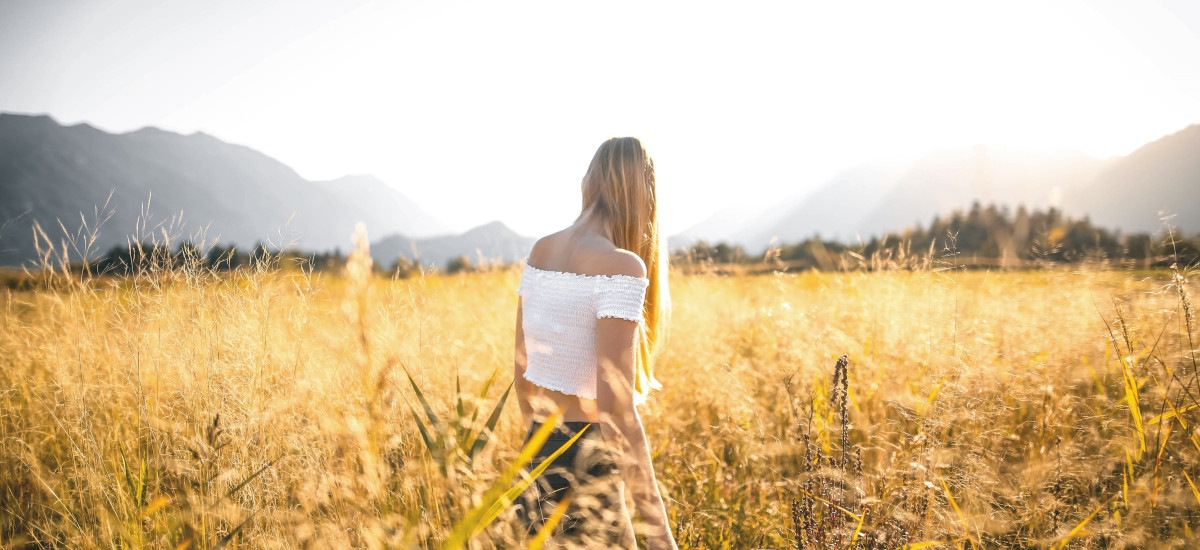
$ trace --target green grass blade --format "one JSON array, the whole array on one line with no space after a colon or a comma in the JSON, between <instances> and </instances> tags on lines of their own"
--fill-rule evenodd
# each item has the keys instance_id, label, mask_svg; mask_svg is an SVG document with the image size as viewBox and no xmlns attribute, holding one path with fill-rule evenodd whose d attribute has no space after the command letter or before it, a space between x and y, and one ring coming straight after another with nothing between
<instances>
[{"instance_id":1,"label":"green grass blade","mask_svg":"<svg viewBox=\"0 0 1200 550\"><path fill-rule=\"evenodd\" d=\"M414 379L404 363L401 361L401 366L405 373L409 381L431 424L435 431L441 433L441 422L426 399L423 393L416 384Z\"/></svg>"},{"instance_id":2,"label":"green grass blade","mask_svg":"<svg viewBox=\"0 0 1200 550\"><path fill-rule=\"evenodd\" d=\"M248 516L245 520L232 530L215 545L211 550L218 550L225 547L235 536L239 534L246 525L257 515L257 510Z\"/></svg>"},{"instance_id":3,"label":"green grass blade","mask_svg":"<svg viewBox=\"0 0 1200 550\"><path fill-rule=\"evenodd\" d=\"M548 437L561 417L561 412L557 412L546 419L542 426L534 433L515 459L489 488L484 495L479 506L470 511L455 527L443 545L441 550L457 550L467 545L468 541L490 523L483 520L494 504L500 500L519 471L533 459Z\"/></svg>"},{"instance_id":4,"label":"green grass blade","mask_svg":"<svg viewBox=\"0 0 1200 550\"><path fill-rule=\"evenodd\" d=\"M485 382L479 395L478 402L482 403L500 371L497 367ZM462 452L470 457L473 457L469 444L472 437L469 428L462 436L458 443ZM470 420L466 425L472 429L475 425L480 411L482 407L477 404L473 409Z\"/></svg>"},{"instance_id":5,"label":"green grass blade","mask_svg":"<svg viewBox=\"0 0 1200 550\"><path fill-rule=\"evenodd\" d=\"M123 444L119 444L118 449L120 454L122 466L124 471L124 476L129 489L129 495L132 497L136 496L136 487L131 477Z\"/></svg>"},{"instance_id":6,"label":"green grass blade","mask_svg":"<svg viewBox=\"0 0 1200 550\"><path fill-rule=\"evenodd\" d=\"M145 495L148 478L148 460L147 451L143 446L138 482L136 493L136 505L140 508L145 501Z\"/></svg>"},{"instance_id":7,"label":"green grass blade","mask_svg":"<svg viewBox=\"0 0 1200 550\"><path fill-rule=\"evenodd\" d=\"M279 460L284 455L280 455L273 459L246 478L228 492L226 496L228 498L232 498L235 493L252 481Z\"/></svg>"},{"instance_id":8,"label":"green grass blade","mask_svg":"<svg viewBox=\"0 0 1200 550\"><path fill-rule=\"evenodd\" d=\"M500 371L500 367L497 367L485 382L481 390L480 395L480 399L485 398L491 386L494 382L498 375Z\"/></svg>"},{"instance_id":9,"label":"green grass blade","mask_svg":"<svg viewBox=\"0 0 1200 550\"><path fill-rule=\"evenodd\" d=\"M409 407L413 418L417 425L418 431L427 449L436 462L441 463L443 454L441 449L433 440L429 434L425 425L416 411L410 405Z\"/></svg>"},{"instance_id":10,"label":"green grass blade","mask_svg":"<svg viewBox=\"0 0 1200 550\"><path fill-rule=\"evenodd\" d=\"M456 367L456 409L460 426L462 420L466 415L464 403L462 398L461 383L460 376Z\"/></svg>"},{"instance_id":11,"label":"green grass blade","mask_svg":"<svg viewBox=\"0 0 1200 550\"><path fill-rule=\"evenodd\" d=\"M485 382L480 393L479 398L481 401L486 398L487 394L498 375L500 371L500 367L497 367ZM471 425L473 425L478 416L479 408L477 407L472 414Z\"/></svg>"},{"instance_id":12,"label":"green grass blade","mask_svg":"<svg viewBox=\"0 0 1200 550\"><path fill-rule=\"evenodd\" d=\"M455 424L455 441L460 451L465 454L468 451L467 444L471 436L471 429L474 424L474 416L470 423L463 424L466 417L466 408L464 404L461 388L461 380L456 366L456 408L457 416ZM474 407L477 412L478 408L477 403Z\"/></svg>"},{"instance_id":13,"label":"green grass blade","mask_svg":"<svg viewBox=\"0 0 1200 550\"><path fill-rule=\"evenodd\" d=\"M478 434L472 447L468 455L468 460L473 461L480 454L490 439L500 418L505 403L510 394L513 387L513 383L510 383L489 417L484 427Z\"/></svg>"},{"instance_id":14,"label":"green grass blade","mask_svg":"<svg viewBox=\"0 0 1200 550\"><path fill-rule=\"evenodd\" d=\"M581 430L566 443L545 459L526 476L525 476L512 487L503 493L502 497L491 506L480 525L473 535L496 519L526 488L552 464L554 460L574 444L590 426L590 425Z\"/></svg>"}]
</instances>

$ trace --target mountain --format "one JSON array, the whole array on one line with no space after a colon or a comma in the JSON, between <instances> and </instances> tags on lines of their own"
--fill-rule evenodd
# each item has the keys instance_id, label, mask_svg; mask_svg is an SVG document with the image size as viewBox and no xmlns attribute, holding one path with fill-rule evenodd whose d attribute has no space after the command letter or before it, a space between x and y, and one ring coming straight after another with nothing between
<instances>
[{"instance_id":1,"label":"mountain","mask_svg":"<svg viewBox=\"0 0 1200 550\"><path fill-rule=\"evenodd\" d=\"M349 175L334 180L314 182L327 192L336 196L345 203L353 204L363 210L372 219L378 220L379 224L374 227L372 232L384 235L398 233L415 237L424 237L454 233L451 228L424 210L416 203L386 183L371 175Z\"/></svg>"},{"instance_id":2,"label":"mountain","mask_svg":"<svg viewBox=\"0 0 1200 550\"><path fill-rule=\"evenodd\" d=\"M903 167L886 164L867 163L841 173L816 191L788 201L784 201L774 208L766 211L758 218L764 222L745 228L732 236L735 241L745 243L758 253L774 239L779 243L797 242L817 234L823 238L853 242L862 230L863 213L871 210L881 204L886 191L893 186Z\"/></svg>"},{"instance_id":3,"label":"mountain","mask_svg":"<svg viewBox=\"0 0 1200 550\"><path fill-rule=\"evenodd\" d=\"M851 240L855 237L864 208L873 208L898 177L899 167L881 163L867 163L837 174L814 191L802 189L785 192L785 196L764 198L756 202L767 207L732 206L719 212L668 239L672 250L689 247L700 239L711 243L724 242L743 245L752 254L759 254L773 241L778 244L799 241L819 233L824 238Z\"/></svg>"},{"instance_id":4,"label":"mountain","mask_svg":"<svg viewBox=\"0 0 1200 550\"><path fill-rule=\"evenodd\" d=\"M108 133L84 123L64 127L49 116L0 113L0 265L18 265L36 258L31 226L36 220L57 245L63 235L59 223L70 231L111 211L90 251L94 258L137 235L161 237L164 227L175 242L187 239L250 247L258 241L313 251L349 248L354 225L363 221L372 235L392 235L378 240L377 258L414 257L415 245L423 262L440 264L456 256L519 259L533 243L496 221L459 235L395 189L370 175L353 175L329 181L308 181L280 161L245 146L227 143L202 132L184 135L149 127L121 134ZM755 206L725 209L669 239L672 248L685 247L700 239L741 244L751 253L760 253L770 241L793 242L815 235L849 242L923 223L976 201L1034 208L1057 206L1073 216L1089 215L1096 224L1129 232L1160 230L1159 211L1175 214L1172 224L1185 231L1200 231L1200 124L1149 143L1125 157L1101 161L1075 151L1042 152L987 146L940 150L905 165L865 164L841 173L807 193L798 189L775 196L753 197Z\"/></svg>"},{"instance_id":5,"label":"mountain","mask_svg":"<svg viewBox=\"0 0 1200 550\"><path fill-rule=\"evenodd\" d=\"M1086 188L1078 207L1079 212L1089 214L1093 222L1101 226L1118 227L1128 232L1140 231L1157 232L1164 228L1159 212L1175 216L1170 222L1174 227L1189 231L1200 231L1200 125L1193 125L1143 146L1127 156L1115 160Z\"/></svg>"},{"instance_id":6,"label":"mountain","mask_svg":"<svg viewBox=\"0 0 1200 550\"><path fill-rule=\"evenodd\" d=\"M453 258L464 255L471 259L472 263L478 264L482 260L498 260L512 262L524 259L530 251L536 239L519 235L498 220L459 234L417 239L401 235L391 235L371 244L371 254L374 260L384 266L391 266L400 256L412 260L419 258L421 265L427 266L431 264L444 266Z\"/></svg>"},{"instance_id":7,"label":"mountain","mask_svg":"<svg viewBox=\"0 0 1200 550\"><path fill-rule=\"evenodd\" d=\"M733 236L738 234L748 227L754 227L756 218L763 214L758 207L743 205L726 207L681 232L667 236L668 247L672 250L690 247L697 242L703 240L714 243L720 240L733 241Z\"/></svg>"},{"instance_id":8,"label":"mountain","mask_svg":"<svg viewBox=\"0 0 1200 550\"><path fill-rule=\"evenodd\" d=\"M1068 150L1045 152L979 145L975 147L937 151L922 158L899 178L873 208L865 210L857 229L864 237L903 229L917 223L927 224L935 216L944 215L955 209L967 209L973 202L1011 206L1024 205L1030 208L1061 207L1078 201L1082 189L1093 180L1102 166L1102 162L1081 152Z\"/></svg>"},{"instance_id":9,"label":"mountain","mask_svg":"<svg viewBox=\"0 0 1200 550\"><path fill-rule=\"evenodd\" d=\"M1057 207L1071 216L1088 216L1095 224L1128 232L1157 232L1163 228L1159 212L1174 216L1170 223L1184 232L1200 231L1200 125L1194 125L1143 146L1127 156L1101 161L1080 152L1068 150L1045 152L982 145L935 151L906 166L865 165L843 172L808 195L758 198L757 203L771 205L754 211L728 209L670 238L673 247L686 246L698 239L743 245L749 253L760 253L774 236L779 242L794 242L815 235L850 242L930 222L933 217L968 208L974 202L1034 208Z\"/></svg>"},{"instance_id":10,"label":"mountain","mask_svg":"<svg viewBox=\"0 0 1200 550\"><path fill-rule=\"evenodd\" d=\"M64 127L49 116L0 113L0 258L0 265L17 265L35 258L31 225L36 220L57 244L62 235L58 219L71 232L81 225L81 213L93 228L96 211L112 210L111 218L102 226L92 251L96 256L136 235L146 238L166 228L175 241L187 239L250 247L257 241L315 251L349 247L354 225L361 221L376 235L402 230L423 235L444 231L446 226L376 179L361 176L321 183L307 181L283 163L249 147L227 143L202 132L184 135L149 127L122 134L104 132L85 123Z\"/></svg>"}]
</instances>

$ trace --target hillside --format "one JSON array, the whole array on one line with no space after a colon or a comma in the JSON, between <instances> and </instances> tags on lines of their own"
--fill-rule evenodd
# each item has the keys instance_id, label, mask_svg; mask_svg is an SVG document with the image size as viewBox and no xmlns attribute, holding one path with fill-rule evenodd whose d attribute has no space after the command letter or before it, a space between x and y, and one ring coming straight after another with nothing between
<instances>
[{"instance_id":1,"label":"hillside","mask_svg":"<svg viewBox=\"0 0 1200 550\"><path fill-rule=\"evenodd\" d=\"M536 239L519 235L498 220L455 235L448 235L426 238L413 238L402 235L391 235L371 244L372 257L383 265L390 265L402 257L419 262L425 266L432 264L443 266L451 259L465 255L474 263L479 263L481 259L511 262L520 260L527 256Z\"/></svg>"},{"instance_id":2,"label":"hillside","mask_svg":"<svg viewBox=\"0 0 1200 550\"><path fill-rule=\"evenodd\" d=\"M1132 153L1113 162L1087 188L1080 201L1079 210L1088 213L1097 224L1123 228L1127 231L1158 231L1162 229L1159 212L1176 215L1170 222L1178 227L1191 231L1200 230L1200 124L1192 126L1143 146Z\"/></svg>"},{"instance_id":3,"label":"hillside","mask_svg":"<svg viewBox=\"0 0 1200 550\"><path fill-rule=\"evenodd\" d=\"M746 227L731 237L734 241L745 243L752 248L762 249L775 239L777 244L797 242L819 233L824 238L853 241L863 229L864 214L880 204L887 189L893 185L902 167L880 164L865 164L841 173L815 192L790 201L782 201L779 206L758 216L760 222Z\"/></svg>"},{"instance_id":4,"label":"hillside","mask_svg":"<svg viewBox=\"0 0 1200 550\"><path fill-rule=\"evenodd\" d=\"M772 238L783 243L796 242L815 235L850 242L927 223L934 217L978 203L1035 208L1057 207L1077 217L1090 216L1098 225L1128 232L1160 230L1159 211L1174 213L1173 225L1186 231L1200 231L1200 124L1150 143L1127 156L1103 161L1072 150L1045 152L986 146L934 151L906 166L866 164L844 172L805 195L762 197L753 202L770 206L751 212L730 209L719 213L670 238L674 250L700 240L741 244L751 253L759 254Z\"/></svg>"},{"instance_id":5,"label":"hillside","mask_svg":"<svg viewBox=\"0 0 1200 550\"><path fill-rule=\"evenodd\" d=\"M327 192L334 195L344 202L363 210L369 218L377 221L373 231L377 234L401 233L415 237L424 237L452 234L453 229L423 209L415 202L381 180L371 175L351 175L332 180L315 182Z\"/></svg>"},{"instance_id":6,"label":"hillside","mask_svg":"<svg viewBox=\"0 0 1200 550\"><path fill-rule=\"evenodd\" d=\"M1094 178L1102 162L1077 151L1042 152L984 146L967 148L937 151L922 158L896 181L872 209L866 210L856 229L864 235L876 235L921 223L957 208L966 208L974 202L1011 206L1024 205L1031 208L1062 207L1077 200L1081 190Z\"/></svg>"},{"instance_id":7,"label":"hillside","mask_svg":"<svg viewBox=\"0 0 1200 550\"><path fill-rule=\"evenodd\" d=\"M307 181L288 166L252 148L228 143L201 132L186 135L150 128L115 135L82 123L65 127L50 117L0 113L0 242L0 265L18 265L34 258L31 224L38 222L56 240L62 237L59 219L69 231L79 228L82 214L90 223L111 194L108 209L112 212L91 252L99 254L115 245L124 245L131 235L161 235L163 227L177 239L205 240L250 247L257 241L292 245L307 250L347 249L355 223L362 221L374 235L403 231L423 236L442 232L447 227L394 190L374 178L359 177L318 183ZM145 224L138 224L144 209Z\"/></svg>"}]
</instances>

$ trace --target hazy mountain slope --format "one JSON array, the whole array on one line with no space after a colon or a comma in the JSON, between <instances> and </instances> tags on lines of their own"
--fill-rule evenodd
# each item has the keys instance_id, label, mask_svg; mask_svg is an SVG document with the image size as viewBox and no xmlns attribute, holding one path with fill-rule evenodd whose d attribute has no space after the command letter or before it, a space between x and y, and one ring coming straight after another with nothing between
<instances>
[{"instance_id":1,"label":"hazy mountain slope","mask_svg":"<svg viewBox=\"0 0 1200 550\"><path fill-rule=\"evenodd\" d=\"M368 228L372 234L387 235L398 233L418 238L453 233L453 229L436 218L409 198L384 182L371 175L350 175L333 180L315 182L326 191L340 198L343 202L355 205L363 210L372 220L377 220L378 226Z\"/></svg>"},{"instance_id":2,"label":"hazy mountain slope","mask_svg":"<svg viewBox=\"0 0 1200 550\"><path fill-rule=\"evenodd\" d=\"M102 228L96 252L102 253L115 244L124 244L135 231L143 205L149 201L149 227L182 213L183 230L172 232L188 238L207 225L206 239L248 247L259 241L285 244L295 238L294 245L307 250L348 249L354 225L362 220L373 234L386 234L387 229L399 226L396 219L379 214L380 204L361 204L355 195L329 191L327 185L310 182L279 161L247 147L226 143L204 133L185 135L149 128L123 134L111 134L81 123L66 128L49 117L0 113L0 223L8 223L0 237L0 265L15 265L34 257L30 226L36 219L57 241L59 218L69 230L79 227L80 211L90 216L112 191L112 217ZM371 193L365 200L374 200L379 193Z\"/></svg>"},{"instance_id":3,"label":"hazy mountain slope","mask_svg":"<svg viewBox=\"0 0 1200 550\"><path fill-rule=\"evenodd\" d=\"M884 164L865 164L841 173L816 191L800 199L783 203L784 208L765 211L760 217L763 223L749 227L733 235L734 241L744 243L750 253L761 253L774 237L777 243L793 243L819 234L823 238L852 242L858 235L865 214L877 207L904 167Z\"/></svg>"},{"instance_id":4,"label":"hazy mountain slope","mask_svg":"<svg viewBox=\"0 0 1200 550\"><path fill-rule=\"evenodd\" d=\"M1159 211L1176 215L1171 221L1172 225L1185 231L1200 231L1200 125L1194 125L1145 145L1126 156L1115 160L1099 175L1080 198L1078 212L1089 214L1093 222L1101 226L1118 227L1126 231L1159 231L1164 227L1159 218Z\"/></svg>"},{"instance_id":5,"label":"hazy mountain slope","mask_svg":"<svg viewBox=\"0 0 1200 550\"><path fill-rule=\"evenodd\" d=\"M163 167L165 160L152 157L152 162L143 162L131 142L140 138L132 134L122 140L85 124L63 128L47 116L29 117L0 114L0 219L10 223L0 240L0 262L10 264L32 256L31 223L36 220L53 238L61 235L56 219L62 219L68 230L79 227L81 211L90 219L112 191L114 196L109 206L117 206L114 216L105 224L100 246L105 247L124 240L120 233L134 233L140 205L150 197L151 182L178 177ZM214 213L229 218L233 213L222 210L223 204L205 200L203 189L192 186L156 186L153 205L212 204ZM155 209L168 218L176 210Z\"/></svg>"},{"instance_id":6,"label":"hazy mountain slope","mask_svg":"<svg viewBox=\"0 0 1200 550\"><path fill-rule=\"evenodd\" d=\"M967 208L974 202L1038 207L1071 205L1082 200L1083 191L1103 166L1103 162L1076 151L1041 152L985 146L938 150L909 165L876 163L867 163L841 173L814 192L799 199L792 198L762 197L758 202L769 206L757 212L741 215L742 222L733 230L729 226L697 225L685 232L692 239L702 238L712 242L725 241L742 245L751 253L760 253L774 236L781 243L796 242L815 235L848 242L929 222L934 216L943 215L957 208Z\"/></svg>"},{"instance_id":7,"label":"hazy mountain slope","mask_svg":"<svg viewBox=\"0 0 1200 550\"><path fill-rule=\"evenodd\" d=\"M668 236L667 245L671 250L690 247L697 242L703 240L713 244L722 241L733 242L733 236L743 231L749 226L753 226L762 213L759 206L731 206L721 210L680 232Z\"/></svg>"},{"instance_id":8,"label":"hazy mountain slope","mask_svg":"<svg viewBox=\"0 0 1200 550\"><path fill-rule=\"evenodd\" d=\"M347 242L357 220L365 221L362 213L316 185L303 179L291 168L268 156L247 147L226 143L201 132L186 136L151 128L115 136L118 145L128 152L127 181L138 191L148 196L152 191L151 212L166 214L181 211L188 227L211 223L209 237L219 237L222 242L248 246L259 240L283 244L295 237L298 247L314 250L331 248ZM136 203L138 195L128 195L116 206L127 209Z\"/></svg>"},{"instance_id":9,"label":"hazy mountain slope","mask_svg":"<svg viewBox=\"0 0 1200 550\"><path fill-rule=\"evenodd\" d=\"M943 215L957 208L967 208L974 202L1014 206L1021 204L1034 208L1072 204L1079 198L1081 191L1095 176L1101 167L1102 162L1077 151L1039 152L989 146L976 146L969 148L940 150L924 157L908 170L858 223L857 230L864 236L900 230L918 223L927 225L934 216Z\"/></svg>"},{"instance_id":10,"label":"hazy mountain slope","mask_svg":"<svg viewBox=\"0 0 1200 550\"><path fill-rule=\"evenodd\" d=\"M526 258L536 239L519 235L498 220L466 231L461 234L415 239L402 235L391 235L371 244L371 256L384 266L390 266L400 257L411 259L419 258L421 264L427 266L432 264L444 267L449 260L462 255L468 256L473 264L479 263L481 254L484 260L517 261Z\"/></svg>"}]
</instances>

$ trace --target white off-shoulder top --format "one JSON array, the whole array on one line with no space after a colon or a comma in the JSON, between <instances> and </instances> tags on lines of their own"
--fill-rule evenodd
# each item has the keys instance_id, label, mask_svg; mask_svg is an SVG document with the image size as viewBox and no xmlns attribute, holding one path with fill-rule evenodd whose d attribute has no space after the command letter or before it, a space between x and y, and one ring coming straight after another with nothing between
<instances>
[{"instance_id":1,"label":"white off-shoulder top","mask_svg":"<svg viewBox=\"0 0 1200 550\"><path fill-rule=\"evenodd\" d=\"M649 279L625 275L587 275L569 272L542 270L526 263L517 291L522 300L522 325L527 361L524 377L538 386L589 399L596 399L596 330L599 318L614 317L644 324L644 302ZM646 397L634 391L634 403L641 404Z\"/></svg>"}]
</instances>

